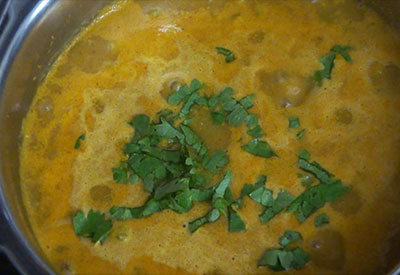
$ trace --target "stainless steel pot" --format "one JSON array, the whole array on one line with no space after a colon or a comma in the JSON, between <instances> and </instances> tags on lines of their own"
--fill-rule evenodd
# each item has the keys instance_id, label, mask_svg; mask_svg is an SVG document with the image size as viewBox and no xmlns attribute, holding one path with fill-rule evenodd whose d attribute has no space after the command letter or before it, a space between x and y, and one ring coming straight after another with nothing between
<instances>
[{"instance_id":1,"label":"stainless steel pot","mask_svg":"<svg viewBox=\"0 0 400 275\"><path fill-rule=\"evenodd\" d=\"M29 108L32 99L40 82L45 76L48 69L66 44L85 26L93 20L99 10L112 1L110 0L0 0L0 55L0 170L0 248L5 251L20 272L25 273L39 274L54 273L45 258L31 230L22 202L19 181L19 151L21 123ZM396 28L400 30L400 0L361 0L374 8L379 12ZM389 273L400 274L400 264ZM204 0L190 0L194 1L206 1Z\"/></svg>"}]
</instances>

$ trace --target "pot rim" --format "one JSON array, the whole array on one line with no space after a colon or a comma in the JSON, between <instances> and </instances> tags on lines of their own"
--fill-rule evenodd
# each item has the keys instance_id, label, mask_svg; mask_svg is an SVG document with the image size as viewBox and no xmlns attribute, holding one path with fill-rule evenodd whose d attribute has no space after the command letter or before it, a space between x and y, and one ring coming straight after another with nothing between
<instances>
[{"instance_id":1,"label":"pot rim","mask_svg":"<svg viewBox=\"0 0 400 275\"><path fill-rule=\"evenodd\" d=\"M55 0L38 1L33 3L29 0L20 1L8 0L4 7L6 7L2 14L4 21L4 27L2 36L0 38L0 102L3 102L3 92L8 74L13 62L25 39L35 25L45 12L54 4ZM0 171L0 211L1 229L4 239L1 239L0 248L7 256L21 274L28 274L34 270L47 274L53 274L54 272L48 264L35 252L14 220L12 212L9 206L9 202L4 191L4 177ZM21 248L24 254L20 254Z\"/></svg>"}]
</instances>

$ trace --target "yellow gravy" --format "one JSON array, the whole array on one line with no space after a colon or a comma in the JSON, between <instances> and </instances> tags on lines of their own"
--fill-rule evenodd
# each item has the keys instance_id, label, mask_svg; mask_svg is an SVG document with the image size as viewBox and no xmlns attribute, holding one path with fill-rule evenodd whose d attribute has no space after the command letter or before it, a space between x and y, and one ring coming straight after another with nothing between
<instances>
[{"instance_id":1,"label":"yellow gravy","mask_svg":"<svg viewBox=\"0 0 400 275\"><path fill-rule=\"evenodd\" d=\"M82 31L61 55L38 90L24 124L20 171L25 204L35 234L46 256L57 272L88 274L257 274L273 272L266 267L257 267L257 261L266 249L278 247L278 239L287 229L299 231L304 239L299 245L311 255L311 261L295 273L302 274L363 274L384 272L399 260L400 198L399 176L400 162L400 37L371 10L354 1L297 0L275 1L172 1L117 1L105 9L91 25ZM189 82L195 77L206 84L204 93L211 95L230 85L235 91L234 98L240 98L252 93L256 95L252 112L258 114L267 140L280 157L268 159L258 158L241 150L247 128L216 126L206 119L200 108L196 109L198 120L193 127L209 146L227 150L229 157L228 168L235 174L231 187L236 198L245 183L253 183L258 175L268 175L267 186L276 193L282 188L297 196L304 190L298 178L297 153L306 148L315 159L350 187L350 191L337 201L325 205L303 223L299 223L293 214L280 214L266 224L261 224L258 215L263 207L247 198L239 212L247 227L246 232L228 233L226 218L202 227L190 236L186 223L205 214L209 208L209 203L196 203L191 211L180 215L168 209L143 219L115 221L108 239L102 245L74 235L71 216L80 208L86 213L92 208L107 213L112 205L141 206L148 197L141 184L123 185L114 182L111 169L123 158L122 147L132 137L133 129L127 123L134 115L143 113L153 117L160 109L172 107L165 100L171 81ZM315 71L322 68L319 58L326 54L334 44L350 45L353 62L347 63L340 55L336 58L331 80L324 80L321 87L309 81ZM288 128L288 116L298 116L307 134L301 139L296 138L296 131ZM228 65L214 49L220 45L234 52L236 60ZM330 218L330 224L318 228L314 227L314 216L325 212ZM87 135L78 151L74 149L75 140L83 133Z\"/></svg>"}]
</instances>

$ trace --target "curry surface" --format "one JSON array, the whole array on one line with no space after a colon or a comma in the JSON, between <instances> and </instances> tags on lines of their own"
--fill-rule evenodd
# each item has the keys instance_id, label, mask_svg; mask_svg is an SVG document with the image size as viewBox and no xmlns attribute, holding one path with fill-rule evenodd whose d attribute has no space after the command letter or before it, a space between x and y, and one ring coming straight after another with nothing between
<instances>
[{"instance_id":1,"label":"curry surface","mask_svg":"<svg viewBox=\"0 0 400 275\"><path fill-rule=\"evenodd\" d=\"M382 272L399 260L400 196L399 178L400 160L400 42L397 34L382 22L374 12L351 1L264 1L120 1L104 10L95 22L82 32L62 54L39 89L24 124L20 172L25 203L33 229L44 252L57 271L64 273L97 273L163 274L198 273L255 274L272 272L266 267L258 268L256 262L266 248L278 247L278 239L287 229L300 231L304 238L301 247L311 254L311 262L296 273L303 274L367 273ZM187 222L206 213L209 207L206 203L197 203L189 213L179 214L167 210L143 219L115 222L109 237L103 245L75 236L71 216L80 208L86 213L91 208L106 212L113 205L139 206L145 202L147 194L140 185L124 185L113 182L111 169L123 158L122 149L134 131L127 123L136 114L143 113L153 116L162 108L170 107L165 100L169 84L175 80L188 83L195 77L206 83L205 93L212 94L227 86L234 87L236 99L255 92L255 106L251 111L258 114L267 139L280 157L266 160L251 155L242 150L246 129L213 125L204 110L198 109L193 126L209 147L228 151L230 161L228 167L235 174L231 186L236 197L245 183L253 183L259 174L268 175L267 186L276 192L283 188L296 196L304 190L298 179L297 152L306 148L315 159L351 187L350 191L336 202L327 205L301 224L290 214L281 214L264 225L257 219L262 207L249 199L245 199L243 209L239 211L248 229L242 233L228 233L226 219L207 225L190 235L186 226ZM337 56L331 80L325 80L320 88L308 80L321 66L318 60L335 44L351 45L353 62L349 64ZM298 116L307 132L303 139L296 139L296 131L288 129L288 116ZM216 45L233 50L237 59L228 65L215 50ZM314 216L326 212L332 222L328 225L315 229ZM74 149L75 140L83 133L87 135L79 150Z\"/></svg>"}]
</instances>

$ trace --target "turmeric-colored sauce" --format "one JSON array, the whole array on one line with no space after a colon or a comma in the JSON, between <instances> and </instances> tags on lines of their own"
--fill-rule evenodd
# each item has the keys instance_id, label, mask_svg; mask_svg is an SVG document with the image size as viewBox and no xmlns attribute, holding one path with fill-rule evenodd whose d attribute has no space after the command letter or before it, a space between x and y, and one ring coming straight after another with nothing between
<instances>
[{"instance_id":1,"label":"turmeric-colored sauce","mask_svg":"<svg viewBox=\"0 0 400 275\"><path fill-rule=\"evenodd\" d=\"M297 230L304 238L300 245L312 258L302 269L288 271L300 274L374 274L386 271L399 260L400 226L400 37L371 10L355 1L326 0L212 1L171 1L117 1L101 12L95 21L81 32L59 57L40 86L24 123L20 173L25 204L33 230L46 256L57 272L68 274L261 274L273 272L267 267L257 267L257 261L267 248L279 247L278 240L285 230ZM245 183L254 183L258 175L268 175L267 186L276 193L282 188L297 197L304 189L298 177L297 153L306 148L313 158L343 181L351 190L334 202L328 203L301 224L293 214L281 213L266 224L261 223L258 216L263 207L249 198L244 199L243 208L238 211L246 225L246 232L228 233L226 218L201 227L193 234L188 233L187 222L205 214L209 208L209 203L196 203L190 212L179 214L168 209L141 219L114 222L109 236L103 245L75 235L71 217L80 209L86 214L91 208L107 214L112 205L141 206L149 195L140 184L117 184L113 179L112 169L123 157L122 147L132 138L133 128L127 124L138 113L153 117L163 108L179 109L168 104L166 100L173 82L188 83L195 77L207 85L201 91L212 96L228 85L235 90L234 98L255 94L253 113L258 115L267 140L279 157L266 159L251 155L241 148L248 140L245 127L216 126L201 107L193 107L194 119L191 126L211 149L226 150L229 157L228 168L234 176L231 186L235 198ZM320 87L312 79L315 71L323 68L319 60L336 44L352 46L350 64L338 55L330 79L324 79ZM297 130L287 128L290 116L298 116L306 134L300 139L296 137ZM219 46L232 50L237 59L229 63L214 49ZM322 212L328 215L331 223L318 228L314 227L314 217ZM86 134L79 149L73 149L80 134Z\"/></svg>"}]
</instances>

